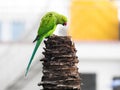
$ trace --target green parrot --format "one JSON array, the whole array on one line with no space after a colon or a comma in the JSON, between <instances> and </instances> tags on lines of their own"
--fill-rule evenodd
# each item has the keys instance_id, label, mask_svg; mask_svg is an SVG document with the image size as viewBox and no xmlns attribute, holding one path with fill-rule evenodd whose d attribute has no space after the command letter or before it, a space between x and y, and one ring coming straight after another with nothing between
<instances>
[{"instance_id":1,"label":"green parrot","mask_svg":"<svg viewBox=\"0 0 120 90\"><path fill-rule=\"evenodd\" d=\"M67 18L63 15L59 14L55 12L49 12L47 13L42 17L38 31L37 35L34 41L33 42L37 41L36 42L36 45L34 49L31 57L26 70L25 77L27 74L33 59L35 55L37 50L41 43L43 39L51 36L55 30L57 25L59 24L63 24L61 25L66 26L67 24Z\"/></svg>"}]
</instances>

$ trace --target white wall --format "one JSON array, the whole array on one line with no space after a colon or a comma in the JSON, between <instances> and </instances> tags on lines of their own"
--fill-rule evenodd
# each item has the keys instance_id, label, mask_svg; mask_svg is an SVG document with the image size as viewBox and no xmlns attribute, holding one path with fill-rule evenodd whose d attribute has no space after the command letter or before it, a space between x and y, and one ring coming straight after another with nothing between
<instances>
[{"instance_id":1,"label":"white wall","mask_svg":"<svg viewBox=\"0 0 120 90\"><path fill-rule=\"evenodd\" d=\"M96 78L97 82L96 86L97 84L97 89L95 90L112 90L112 81L113 77L118 76L120 76L120 43L118 42L100 42L102 43L98 42L99 43L95 42L91 42L93 43L87 42L89 43L85 42L87 43L76 43L76 47L78 51L77 54L79 57L79 61L80 61L78 65L79 67L79 72L84 73L95 73L97 77Z\"/></svg>"},{"instance_id":2,"label":"white wall","mask_svg":"<svg viewBox=\"0 0 120 90\"><path fill-rule=\"evenodd\" d=\"M97 41L99 42L95 41L96 42L92 41L94 42L83 42L77 43L76 41L77 50L78 50L77 54L81 56L81 58L86 58L99 59L97 58L101 59L105 59L109 60L118 59L119 61L120 58L120 54L119 56L120 50L120 42L118 41L119 42L113 41L107 41L109 42L105 41L107 42L103 41L104 42L100 41L102 42Z\"/></svg>"},{"instance_id":3,"label":"white wall","mask_svg":"<svg viewBox=\"0 0 120 90\"><path fill-rule=\"evenodd\" d=\"M26 85L26 83L28 84L29 88L25 89L26 90L33 90L31 89L30 88L38 88L37 83L40 81L38 77L36 81L37 82L32 82L30 81L29 83L29 79L33 79L29 76L31 76L30 72L28 73L28 77L25 77L25 73L26 69L28 63L34 47L34 44L25 44L17 43L15 44L0 44L0 90L12 90L10 89L6 89L7 87L13 83L19 83L18 84L19 87L20 80L17 81L19 82L14 81L17 80L20 76L21 78L19 79L24 79L22 81L23 85L25 83ZM40 61L36 59L39 58L39 59L43 57L42 53L41 52L43 51L41 46L37 52L37 53L31 66L35 66L33 65L37 62L39 64L37 68L41 68L39 70L43 69L41 67L41 63L38 62ZM30 82L34 84L30 86ZM40 72L38 71L37 71L38 73ZM36 86L33 86L35 85L36 83ZM25 86L26 88L27 86L27 85ZM31 69L30 70L31 72Z\"/></svg>"}]
</instances>

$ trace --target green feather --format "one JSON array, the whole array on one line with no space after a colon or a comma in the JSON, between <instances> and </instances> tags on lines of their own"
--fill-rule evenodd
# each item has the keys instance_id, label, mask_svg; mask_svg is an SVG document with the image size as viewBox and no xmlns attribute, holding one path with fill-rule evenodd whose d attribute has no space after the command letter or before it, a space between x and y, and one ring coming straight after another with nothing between
<instances>
[{"instance_id":1,"label":"green feather","mask_svg":"<svg viewBox=\"0 0 120 90\"><path fill-rule=\"evenodd\" d=\"M43 39L43 37L39 39L36 43L36 45L33 52L28 65L26 71L25 75L26 77L28 72L33 59L39 46Z\"/></svg>"},{"instance_id":2,"label":"green feather","mask_svg":"<svg viewBox=\"0 0 120 90\"><path fill-rule=\"evenodd\" d=\"M43 16L41 20L40 26L39 27L37 36L41 36L39 37L38 37L33 41L37 41L36 45L33 52L28 65L26 71L25 76L26 76L28 72L33 59L40 44L45 37L48 37L52 35L55 30L56 26L59 24L65 25L63 24L67 22L67 18L64 16L55 12L49 12Z\"/></svg>"}]
</instances>

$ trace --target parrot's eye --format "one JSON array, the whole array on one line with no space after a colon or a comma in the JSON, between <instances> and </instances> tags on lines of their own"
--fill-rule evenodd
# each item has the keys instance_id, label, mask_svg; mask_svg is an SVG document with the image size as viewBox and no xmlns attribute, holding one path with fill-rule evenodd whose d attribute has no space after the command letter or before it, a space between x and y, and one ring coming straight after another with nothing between
<instances>
[{"instance_id":1,"label":"parrot's eye","mask_svg":"<svg viewBox=\"0 0 120 90\"><path fill-rule=\"evenodd\" d=\"M67 22L63 23L63 26L66 26L67 24Z\"/></svg>"}]
</instances>

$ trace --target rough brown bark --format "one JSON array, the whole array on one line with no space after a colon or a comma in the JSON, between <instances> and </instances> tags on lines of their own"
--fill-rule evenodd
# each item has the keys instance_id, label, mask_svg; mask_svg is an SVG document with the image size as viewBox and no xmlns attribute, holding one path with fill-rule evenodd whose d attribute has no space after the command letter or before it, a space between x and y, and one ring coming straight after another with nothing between
<instances>
[{"instance_id":1,"label":"rough brown bark","mask_svg":"<svg viewBox=\"0 0 120 90\"><path fill-rule=\"evenodd\" d=\"M42 85L43 86L43 90L80 90L80 79L78 69L76 65L79 61L78 62L78 57L76 55L76 50L74 45L69 36L57 36L55 35L50 37L45 41L44 41L46 49L45 47L44 49L45 53L44 51L43 53L45 57L45 58L41 60L43 63L43 75L41 81L38 85L38 86Z\"/></svg>"}]
</instances>

